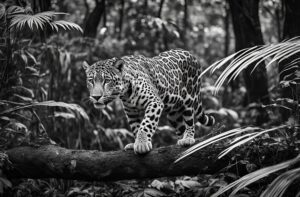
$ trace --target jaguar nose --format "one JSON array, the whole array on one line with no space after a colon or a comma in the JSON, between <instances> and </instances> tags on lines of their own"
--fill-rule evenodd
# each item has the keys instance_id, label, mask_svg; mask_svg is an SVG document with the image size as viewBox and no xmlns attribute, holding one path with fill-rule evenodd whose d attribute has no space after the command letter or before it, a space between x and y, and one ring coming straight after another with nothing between
<instances>
[{"instance_id":1,"label":"jaguar nose","mask_svg":"<svg viewBox=\"0 0 300 197\"><path fill-rule=\"evenodd\" d=\"M92 96L92 98L93 98L97 101L102 97L100 96Z\"/></svg>"}]
</instances>

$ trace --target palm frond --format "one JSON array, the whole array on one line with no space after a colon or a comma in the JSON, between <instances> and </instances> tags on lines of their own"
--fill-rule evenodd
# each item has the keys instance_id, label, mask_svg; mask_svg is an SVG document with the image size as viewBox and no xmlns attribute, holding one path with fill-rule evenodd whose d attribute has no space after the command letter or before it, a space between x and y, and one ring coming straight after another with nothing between
<instances>
[{"instance_id":1,"label":"palm frond","mask_svg":"<svg viewBox=\"0 0 300 197\"><path fill-rule=\"evenodd\" d=\"M43 101L45 102L41 102L33 103L25 105L13 107L8 109L1 112L0 111L0 115L2 115L10 113L18 110L30 108L42 106L47 107L60 107L65 108L72 111L76 112L86 120L89 120L89 118L87 114L83 108L76 104L71 104L62 102L50 101ZM6 102L0 100L0 102Z\"/></svg>"},{"instance_id":2,"label":"palm frond","mask_svg":"<svg viewBox=\"0 0 300 197\"><path fill-rule=\"evenodd\" d=\"M49 24L51 27L53 31L58 31L59 27L63 28L65 30L76 30L81 32L82 34L83 32L82 28L78 25L74 23L66 21L60 20L58 21L54 21Z\"/></svg>"},{"instance_id":3,"label":"palm frond","mask_svg":"<svg viewBox=\"0 0 300 197\"><path fill-rule=\"evenodd\" d=\"M54 17L57 15L66 14L64 13L49 11L44 11L46 12L41 12L33 15L25 14L13 14L13 12L10 16L11 19L10 28L14 28L19 31L21 31L24 27L28 26L31 31L37 30L35 29L43 30L48 24L54 31L58 31L59 27L60 27L66 30L77 30L81 32L83 32L83 31L80 26L74 23L61 20L55 21L54 22Z\"/></svg>"},{"instance_id":4,"label":"palm frond","mask_svg":"<svg viewBox=\"0 0 300 197\"><path fill-rule=\"evenodd\" d=\"M284 194L287 188L295 181L300 179L300 168L295 168L297 169L293 169L286 172L277 177L269 186L261 195L260 197L282 197Z\"/></svg>"},{"instance_id":5,"label":"palm frond","mask_svg":"<svg viewBox=\"0 0 300 197\"><path fill-rule=\"evenodd\" d=\"M277 130L288 127L287 125L284 125L280 126L270 129L263 130L259 132L255 132L247 134L235 139L235 140L231 142L231 146L230 146L226 149L222 151L218 157L218 159L222 158L224 156L229 153L229 152L242 145L245 144L250 141L259 136L269 132Z\"/></svg>"},{"instance_id":6,"label":"palm frond","mask_svg":"<svg viewBox=\"0 0 300 197\"><path fill-rule=\"evenodd\" d=\"M289 167L295 164L300 161L300 156L299 154L296 158L271 166L261 169L246 175L237 180L222 188L218 191L212 195L212 197L216 197L221 195L233 188L235 188L231 193L229 196L233 196L240 190L257 181L263 178L268 176L273 173Z\"/></svg>"},{"instance_id":7,"label":"palm frond","mask_svg":"<svg viewBox=\"0 0 300 197\"><path fill-rule=\"evenodd\" d=\"M24 14L11 15L11 21L10 28L14 27L18 30L22 30L25 26L26 24L32 31L35 28L43 30L43 28L46 23L50 23L55 15L56 15L56 12L51 11L47 11L45 12L41 12L34 15Z\"/></svg>"},{"instance_id":8,"label":"palm frond","mask_svg":"<svg viewBox=\"0 0 300 197\"><path fill-rule=\"evenodd\" d=\"M236 148L249 142L255 138L266 133L284 128L289 127L286 125L282 125L277 127L269 129L258 131L256 131L261 129L257 127L250 127L233 129L220 134L210 138L193 146L182 153L181 156L174 162L176 163L190 155L212 144L220 141L237 135L240 134L251 131L252 132L244 134L241 136L237 137L231 141L230 146L224 150L219 154L218 159L222 158L224 156Z\"/></svg>"},{"instance_id":9,"label":"palm frond","mask_svg":"<svg viewBox=\"0 0 300 197\"><path fill-rule=\"evenodd\" d=\"M174 162L176 163L188 156L212 144L222 140L236 135L245 132L258 130L260 128L256 127L248 127L244 128L238 128L227 131L210 138L199 143L193 146L182 153L181 156Z\"/></svg>"},{"instance_id":10,"label":"palm frond","mask_svg":"<svg viewBox=\"0 0 300 197\"><path fill-rule=\"evenodd\" d=\"M246 49L244 49L214 63L202 72L200 77L209 71L212 73L226 65L226 67L217 80L215 84L216 88L215 93L219 91L221 86L225 83L226 79L229 83L229 81L234 79L245 69L250 65L254 65L252 72L266 60L270 60L266 65L266 67L270 66L273 63L278 61L279 63L288 58L300 52L300 42L299 37L297 37L277 44L273 44L257 46ZM296 58L291 64L294 65L300 62L300 58Z\"/></svg>"}]
</instances>

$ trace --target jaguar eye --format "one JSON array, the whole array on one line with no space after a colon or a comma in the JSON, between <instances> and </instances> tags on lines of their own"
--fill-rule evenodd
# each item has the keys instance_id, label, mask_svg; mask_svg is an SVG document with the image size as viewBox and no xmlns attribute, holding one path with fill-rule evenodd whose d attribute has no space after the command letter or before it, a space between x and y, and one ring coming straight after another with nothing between
<instances>
[{"instance_id":1,"label":"jaguar eye","mask_svg":"<svg viewBox=\"0 0 300 197\"><path fill-rule=\"evenodd\" d=\"M92 84L93 84L94 80L92 79L88 79L87 81Z\"/></svg>"}]
</instances>

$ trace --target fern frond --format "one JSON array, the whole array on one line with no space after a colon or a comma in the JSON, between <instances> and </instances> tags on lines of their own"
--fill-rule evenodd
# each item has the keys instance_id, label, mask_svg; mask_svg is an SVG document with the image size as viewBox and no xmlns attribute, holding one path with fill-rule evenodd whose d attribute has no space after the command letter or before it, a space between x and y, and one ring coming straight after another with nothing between
<instances>
[{"instance_id":1,"label":"fern frond","mask_svg":"<svg viewBox=\"0 0 300 197\"><path fill-rule=\"evenodd\" d=\"M221 195L233 188L236 188L231 192L230 197L234 196L238 191L259 180L270 175L271 174L287 168L299 162L300 162L300 155L299 155L295 158L287 161L271 166L261 169L246 175L224 187L212 195L212 197L216 197ZM274 185L280 184L280 180L282 180L287 176L282 177L282 175L279 181L278 177L272 184L274 183ZM297 174L290 175L291 173L287 174L291 177L298 178L298 176L294 177ZM271 193L268 193L265 197L273 196L275 195L268 195ZM286 187L282 187L280 191L283 191L284 188L286 188ZM292 172L295 173L295 171Z\"/></svg>"}]
</instances>

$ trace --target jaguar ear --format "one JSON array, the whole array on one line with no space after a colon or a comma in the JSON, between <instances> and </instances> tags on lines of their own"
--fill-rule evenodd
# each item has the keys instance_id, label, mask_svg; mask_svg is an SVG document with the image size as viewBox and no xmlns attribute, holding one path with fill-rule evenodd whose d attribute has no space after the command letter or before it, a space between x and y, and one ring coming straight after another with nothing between
<instances>
[{"instance_id":1,"label":"jaguar ear","mask_svg":"<svg viewBox=\"0 0 300 197\"><path fill-rule=\"evenodd\" d=\"M117 59L113 65L118 71L122 72L124 65L124 60L120 59Z\"/></svg>"},{"instance_id":2,"label":"jaguar ear","mask_svg":"<svg viewBox=\"0 0 300 197\"><path fill-rule=\"evenodd\" d=\"M86 71L90 66L85 60L82 65L83 69Z\"/></svg>"}]
</instances>

